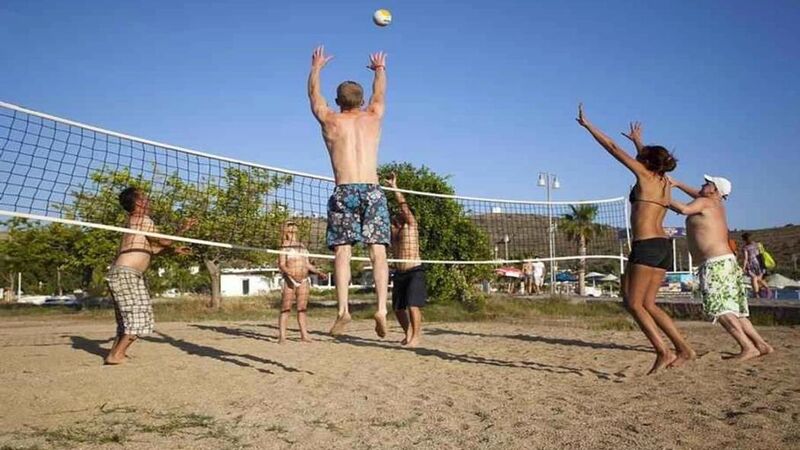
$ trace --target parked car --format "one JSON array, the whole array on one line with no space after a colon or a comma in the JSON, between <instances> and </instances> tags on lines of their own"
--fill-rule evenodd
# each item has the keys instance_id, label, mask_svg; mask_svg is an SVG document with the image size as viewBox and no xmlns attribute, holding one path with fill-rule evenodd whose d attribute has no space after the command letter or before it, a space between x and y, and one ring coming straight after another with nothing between
<instances>
[{"instance_id":1,"label":"parked car","mask_svg":"<svg viewBox=\"0 0 800 450\"><path fill-rule=\"evenodd\" d=\"M74 295L64 295L62 296L51 296L45 299L44 303L42 303L42 306L57 306L76 307L80 307L81 304Z\"/></svg>"}]
</instances>

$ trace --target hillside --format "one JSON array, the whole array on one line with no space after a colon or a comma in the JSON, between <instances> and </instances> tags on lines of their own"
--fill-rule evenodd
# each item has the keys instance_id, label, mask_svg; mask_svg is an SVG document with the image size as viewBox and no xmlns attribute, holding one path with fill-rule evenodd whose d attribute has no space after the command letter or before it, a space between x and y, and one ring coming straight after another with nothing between
<instances>
[{"instance_id":1,"label":"hillside","mask_svg":"<svg viewBox=\"0 0 800 450\"><path fill-rule=\"evenodd\" d=\"M772 254L778 265L776 271L795 278L800 278L800 272L798 269L800 254L800 225L785 225L787 226L773 228L752 230L733 230L732 236L742 246L741 234L749 231L755 240L764 244L765 248Z\"/></svg>"}]
</instances>

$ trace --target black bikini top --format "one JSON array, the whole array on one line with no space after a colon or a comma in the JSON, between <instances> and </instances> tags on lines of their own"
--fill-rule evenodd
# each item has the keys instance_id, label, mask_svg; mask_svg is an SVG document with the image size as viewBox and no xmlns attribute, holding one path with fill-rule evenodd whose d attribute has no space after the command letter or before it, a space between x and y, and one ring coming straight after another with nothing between
<instances>
[{"instance_id":1,"label":"black bikini top","mask_svg":"<svg viewBox=\"0 0 800 450\"><path fill-rule=\"evenodd\" d=\"M668 209L669 205L655 200L646 199L642 198L637 198L636 193L636 189L640 185L637 183L631 190L629 194L629 199L630 203L639 202L650 203L655 204L664 208ZM666 198L668 195L670 187L664 178L664 197Z\"/></svg>"}]
</instances>

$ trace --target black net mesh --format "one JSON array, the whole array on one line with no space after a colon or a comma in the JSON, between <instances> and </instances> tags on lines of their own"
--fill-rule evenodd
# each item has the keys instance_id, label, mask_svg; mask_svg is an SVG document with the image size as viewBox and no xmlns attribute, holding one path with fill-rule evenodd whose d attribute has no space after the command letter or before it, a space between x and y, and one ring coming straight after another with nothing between
<instances>
[{"instance_id":1,"label":"black net mesh","mask_svg":"<svg viewBox=\"0 0 800 450\"><path fill-rule=\"evenodd\" d=\"M6 215L33 215L47 220L69 219L89 224L124 226L124 214L116 197L127 186L138 187L150 196L153 220L165 234L175 233L182 219L193 217L199 219L199 224L183 237L267 250L280 250L282 229L289 220L297 224L301 240L312 254L332 255L326 242L328 202L335 186L331 179L262 166L187 150L118 134L35 113L7 104L0 108L0 185L0 209ZM573 204L524 202L469 198L437 194L406 192L405 201L418 223L418 242L423 260L472 262L579 256L582 235L587 255L618 256L627 245L625 202L621 199ZM444 252L442 242L453 237L469 235L471 248ZM392 216L402 213L402 206L392 191L386 190ZM394 248L395 255L405 254Z\"/></svg>"}]
</instances>

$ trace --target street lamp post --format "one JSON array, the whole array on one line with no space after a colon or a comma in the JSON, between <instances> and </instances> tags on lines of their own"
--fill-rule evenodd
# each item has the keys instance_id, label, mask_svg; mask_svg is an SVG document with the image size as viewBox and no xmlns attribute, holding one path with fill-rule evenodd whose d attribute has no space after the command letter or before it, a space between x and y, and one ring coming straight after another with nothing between
<instances>
[{"instance_id":1,"label":"street lamp post","mask_svg":"<svg viewBox=\"0 0 800 450\"><path fill-rule=\"evenodd\" d=\"M503 238L504 248L505 260L508 260L509 258L508 247L508 243L510 242L510 238L508 234L505 234Z\"/></svg>"},{"instance_id":2,"label":"street lamp post","mask_svg":"<svg viewBox=\"0 0 800 450\"><path fill-rule=\"evenodd\" d=\"M551 264L550 269L550 289L551 295L555 294L556 265L555 256L555 229L553 221L551 198L551 189L556 189L560 188L560 183L556 174L545 172L539 172L537 186L546 188L546 197L548 212L548 231L549 255Z\"/></svg>"}]
</instances>

